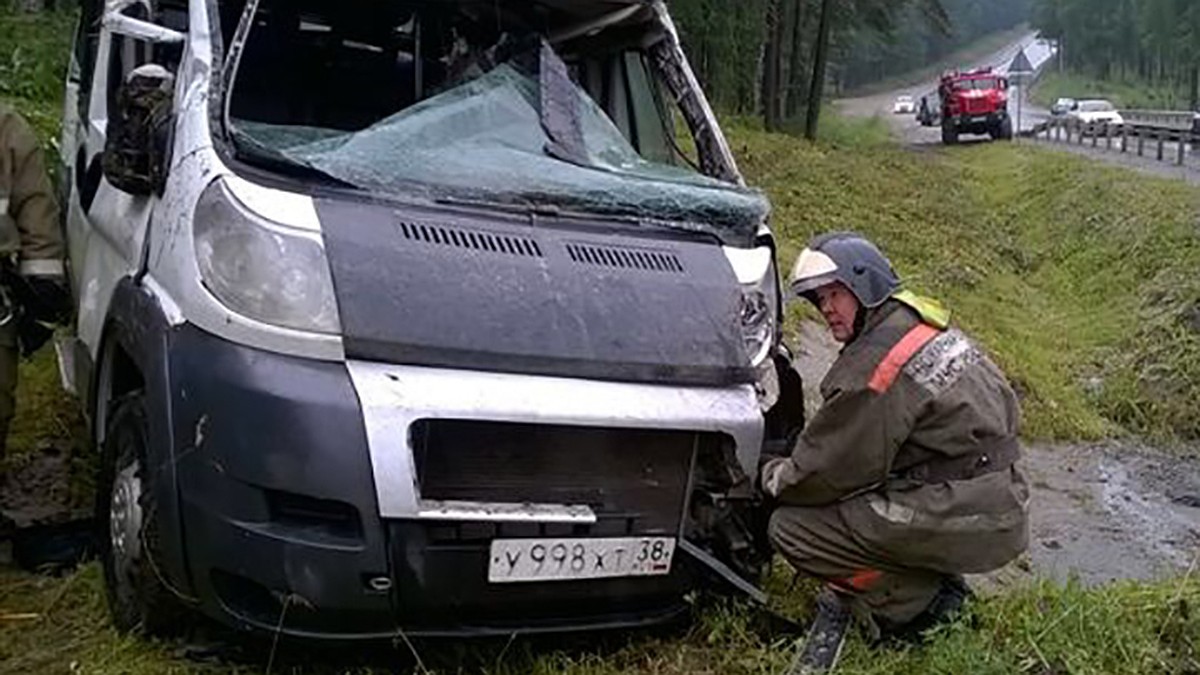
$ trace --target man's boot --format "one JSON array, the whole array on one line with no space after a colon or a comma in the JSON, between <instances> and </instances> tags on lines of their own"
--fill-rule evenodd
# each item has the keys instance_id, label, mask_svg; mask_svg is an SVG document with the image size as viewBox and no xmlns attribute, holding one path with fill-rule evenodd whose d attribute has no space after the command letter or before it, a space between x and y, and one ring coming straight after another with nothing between
<instances>
[{"instance_id":1,"label":"man's boot","mask_svg":"<svg viewBox=\"0 0 1200 675\"><path fill-rule=\"evenodd\" d=\"M816 615L810 627L800 652L788 671L789 675L812 675L831 672L836 665L849 630L852 618L851 609L847 599L830 589L825 587L818 596Z\"/></svg>"},{"instance_id":2,"label":"man's boot","mask_svg":"<svg viewBox=\"0 0 1200 675\"><path fill-rule=\"evenodd\" d=\"M923 643L926 632L951 621L959 614L967 600L973 597L973 593L962 577L957 575L943 577L940 588L928 606L919 614L907 623L895 624L877 618L876 622L880 627L880 643L892 642L919 645Z\"/></svg>"}]
</instances>

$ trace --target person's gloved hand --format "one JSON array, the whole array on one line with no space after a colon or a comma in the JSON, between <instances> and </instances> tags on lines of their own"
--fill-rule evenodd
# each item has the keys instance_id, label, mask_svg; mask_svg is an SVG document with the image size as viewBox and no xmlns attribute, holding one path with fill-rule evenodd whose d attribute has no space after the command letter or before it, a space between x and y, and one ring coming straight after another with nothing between
<instances>
[{"instance_id":1,"label":"person's gloved hand","mask_svg":"<svg viewBox=\"0 0 1200 675\"><path fill-rule=\"evenodd\" d=\"M72 298L65 277L61 275L29 275L24 277L27 297L20 299L28 316L37 321L52 324L64 324L70 319L72 308Z\"/></svg>"},{"instance_id":2,"label":"person's gloved hand","mask_svg":"<svg viewBox=\"0 0 1200 675\"><path fill-rule=\"evenodd\" d=\"M788 458L775 456L761 459L756 480L756 487L759 493L770 499L777 498L778 485L780 472L785 470L784 466L789 462Z\"/></svg>"},{"instance_id":3,"label":"person's gloved hand","mask_svg":"<svg viewBox=\"0 0 1200 675\"><path fill-rule=\"evenodd\" d=\"M779 467L780 462L775 461L790 457L802 432L802 428L798 428L791 431L785 440L768 441L764 443L762 452L759 457L757 469L754 479L754 485L757 492L771 496L763 488L767 478L767 466ZM771 472L773 476L774 468Z\"/></svg>"}]
</instances>

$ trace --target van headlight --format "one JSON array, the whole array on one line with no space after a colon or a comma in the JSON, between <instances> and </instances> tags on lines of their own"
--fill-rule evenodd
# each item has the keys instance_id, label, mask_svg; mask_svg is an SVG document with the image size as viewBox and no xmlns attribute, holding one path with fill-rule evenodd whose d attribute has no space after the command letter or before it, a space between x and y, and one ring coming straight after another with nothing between
<instances>
[{"instance_id":1,"label":"van headlight","mask_svg":"<svg viewBox=\"0 0 1200 675\"><path fill-rule=\"evenodd\" d=\"M770 289L764 278L764 284L743 288L740 315L743 339L750 358L751 365L756 367L765 361L770 353L775 334L776 296L772 283Z\"/></svg>"},{"instance_id":2,"label":"van headlight","mask_svg":"<svg viewBox=\"0 0 1200 675\"><path fill-rule=\"evenodd\" d=\"M741 298L738 317L745 348L752 366L756 368L768 360L775 342L779 301L778 282L771 249L766 246L748 250L726 247L725 252L741 287Z\"/></svg>"},{"instance_id":3,"label":"van headlight","mask_svg":"<svg viewBox=\"0 0 1200 675\"><path fill-rule=\"evenodd\" d=\"M223 180L216 180L205 189L196 206L193 230L196 257L203 285L223 304L231 310L248 318L284 328L339 335L340 326L329 266L320 234L266 220L243 205L230 191Z\"/></svg>"}]
</instances>

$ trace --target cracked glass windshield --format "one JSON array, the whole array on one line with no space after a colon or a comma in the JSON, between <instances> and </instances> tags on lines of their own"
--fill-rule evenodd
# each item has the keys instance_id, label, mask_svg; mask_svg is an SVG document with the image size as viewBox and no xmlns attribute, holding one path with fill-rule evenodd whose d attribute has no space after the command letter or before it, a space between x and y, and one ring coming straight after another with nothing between
<instances>
[{"instance_id":1,"label":"cracked glass windshield","mask_svg":"<svg viewBox=\"0 0 1200 675\"><path fill-rule=\"evenodd\" d=\"M352 4L346 9L281 1L260 3L231 90L230 128L241 159L280 170L303 168L363 190L434 201L477 201L630 217L715 234L728 243L745 243L765 218L768 206L759 192L707 177L695 170L676 139L674 122L648 56L640 50L659 28L650 13L612 14L612 3L585 12L588 3L562 3L568 10L531 3L460 2ZM228 3L223 23L230 39L242 13L240 3Z\"/></svg>"}]
</instances>

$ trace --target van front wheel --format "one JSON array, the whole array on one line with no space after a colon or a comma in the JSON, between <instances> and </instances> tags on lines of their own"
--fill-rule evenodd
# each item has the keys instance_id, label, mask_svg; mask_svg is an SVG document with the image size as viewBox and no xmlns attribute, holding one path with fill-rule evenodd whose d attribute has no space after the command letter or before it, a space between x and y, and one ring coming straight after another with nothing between
<instances>
[{"instance_id":1,"label":"van front wheel","mask_svg":"<svg viewBox=\"0 0 1200 675\"><path fill-rule=\"evenodd\" d=\"M154 476L147 470L148 425L143 392L138 391L120 398L113 403L102 451L101 470L97 487L97 521L101 528L98 538L108 604L115 626L122 631L140 631L149 635L166 636L178 633L186 616L182 604L166 585L159 562Z\"/></svg>"}]
</instances>

